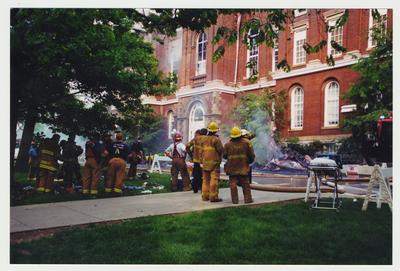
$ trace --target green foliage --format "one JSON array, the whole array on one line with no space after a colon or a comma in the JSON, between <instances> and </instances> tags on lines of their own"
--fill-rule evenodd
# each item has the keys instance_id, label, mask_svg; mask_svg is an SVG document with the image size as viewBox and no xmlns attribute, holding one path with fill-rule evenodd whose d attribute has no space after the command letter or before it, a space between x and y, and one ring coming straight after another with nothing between
<instances>
[{"instance_id":1,"label":"green foliage","mask_svg":"<svg viewBox=\"0 0 400 271\"><path fill-rule=\"evenodd\" d=\"M131 220L116 224L108 224L92 225L86 228L74 228L56 233L48 237L10 245L10 264L299 264L340 265L392 264L392 214L385 204L379 210L372 206L365 212L361 212L362 201L354 203L350 200L345 200L339 213L322 210L310 210L307 203L269 204L263 206L228 208L183 214L146 217Z\"/></svg>"},{"instance_id":2,"label":"green foliage","mask_svg":"<svg viewBox=\"0 0 400 271\"><path fill-rule=\"evenodd\" d=\"M178 28L181 27L189 29L193 31L200 32L217 23L217 20L220 15L231 15L242 14L244 19L249 14L253 19L244 21L243 19L239 27L239 36L236 25L230 26L222 25L218 27L215 35L212 39L212 44L221 44L213 53L213 61L216 62L224 55L224 47L234 44L238 38L249 48L252 46L248 38L249 32L259 34L254 38L256 46L263 43L272 48L279 32L284 30L286 26L294 21L294 9L156 9L145 12L137 9L131 11L133 20L142 24L147 31L167 35L175 35ZM349 11L347 9L339 18L334 26L330 26L326 24L325 31L328 32L344 25L348 20ZM308 45L316 51L318 51L326 46L326 39L313 46ZM290 68L286 60L282 63L283 71L289 72ZM333 43L332 46L339 51L344 52L345 48ZM334 65L333 57L327 57L329 65ZM321 10L318 9L315 11L320 14ZM306 53L314 53L310 51Z\"/></svg>"},{"instance_id":3,"label":"green foliage","mask_svg":"<svg viewBox=\"0 0 400 271\"><path fill-rule=\"evenodd\" d=\"M11 201L11 206L16 206L34 204L43 203L60 202L80 200L89 200L94 198L89 195L84 195L80 193L62 193L58 194L48 193L37 193L33 192L25 195L21 194L15 199ZM170 181L170 175L163 174L151 173L149 179L145 180L125 180L125 185L134 186L142 186L146 182L156 183L165 187L162 189L153 189L149 188L154 194L159 193L166 193L171 192ZM17 172L15 173L17 183L24 186L34 186L34 182L27 180L28 173L24 172ZM104 192L104 182L102 179L99 183L99 193L95 198L105 198L110 196ZM143 195L140 190L124 190L123 196L128 196ZM60 183L56 182L56 186Z\"/></svg>"},{"instance_id":4,"label":"green foliage","mask_svg":"<svg viewBox=\"0 0 400 271\"><path fill-rule=\"evenodd\" d=\"M233 118L239 126L248 130L256 136L252 141L255 150L256 158L256 163L262 164L277 156L279 151L272 140L279 141L278 134L274 133L272 130L271 122L274 121L276 126L283 125L283 113L286 106L286 92L282 91L276 92L270 89L266 89L258 94L251 93L241 97L238 104L232 111Z\"/></svg>"},{"instance_id":5,"label":"green foliage","mask_svg":"<svg viewBox=\"0 0 400 271\"><path fill-rule=\"evenodd\" d=\"M377 44L368 57L359 59L358 63L353 66L353 69L359 72L361 76L359 80L353 85L345 96L351 104L356 104L357 108L356 111L351 113L349 117L344 120L343 124L344 128L352 131L354 137L359 140L365 132L372 131L376 125L380 116L388 116L393 109L393 79L392 75L393 69L392 33L382 27L373 28L372 36L376 40ZM373 11L374 16L379 16L380 24L383 24L386 18Z\"/></svg>"},{"instance_id":6,"label":"green foliage","mask_svg":"<svg viewBox=\"0 0 400 271\"><path fill-rule=\"evenodd\" d=\"M84 122L81 116L92 117L92 128L98 120L96 112L102 115L106 106L115 106L120 112L141 106L140 98L142 94L150 95L171 93L175 90L171 85L171 80L158 71L158 63L154 56L151 44L145 42L141 36L131 30L134 23L129 10L113 9L11 9L11 72L12 114L18 120L24 120L28 116L37 116L36 122L53 123L56 118L57 129L87 132L79 124ZM95 100L98 106L90 110L84 109L84 104L75 99L79 93L81 97ZM66 117L56 117L67 112L68 106L74 111L72 119L79 120L78 124ZM105 123L100 123L98 129L102 129ZM115 123L116 119L106 119Z\"/></svg>"},{"instance_id":7,"label":"green foliage","mask_svg":"<svg viewBox=\"0 0 400 271\"><path fill-rule=\"evenodd\" d=\"M293 138L288 138L287 143L288 147L302 155L308 155L312 157L318 152L321 152L323 148L323 144L322 142L317 140L312 142L308 144L299 144L299 139L296 137L291 137Z\"/></svg>"}]
</instances>

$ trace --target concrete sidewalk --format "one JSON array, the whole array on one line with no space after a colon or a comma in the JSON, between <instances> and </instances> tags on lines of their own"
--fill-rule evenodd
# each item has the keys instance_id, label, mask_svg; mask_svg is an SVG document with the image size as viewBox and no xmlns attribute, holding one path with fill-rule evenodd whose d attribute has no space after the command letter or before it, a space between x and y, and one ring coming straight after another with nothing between
<instances>
[{"instance_id":1,"label":"concrete sidewalk","mask_svg":"<svg viewBox=\"0 0 400 271\"><path fill-rule=\"evenodd\" d=\"M181 213L244 205L241 189L239 189L239 205L232 205L230 198L230 192L229 188L220 189L220 196L224 200L218 203L202 202L200 193L196 194L192 192L182 192L112 198L64 202L19 206L10 208L10 233L34 230L93 223L125 219L156 215ZM252 190L254 204L258 204L276 202L304 198L304 195L300 193L282 193L258 191Z\"/></svg>"}]
</instances>

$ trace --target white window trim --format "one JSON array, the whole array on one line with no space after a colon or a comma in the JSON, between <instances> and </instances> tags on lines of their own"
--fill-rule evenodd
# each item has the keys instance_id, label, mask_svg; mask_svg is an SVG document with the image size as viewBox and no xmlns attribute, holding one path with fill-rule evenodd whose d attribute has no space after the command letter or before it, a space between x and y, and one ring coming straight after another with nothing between
<instances>
[{"instance_id":1,"label":"white window trim","mask_svg":"<svg viewBox=\"0 0 400 271\"><path fill-rule=\"evenodd\" d=\"M290 124L291 130L302 130L304 126L304 90L303 88L299 86L296 86L292 88L290 100L291 98L291 119ZM302 125L300 126L296 126L297 122L295 120L297 116L297 112L295 109L294 97L295 91L298 89L300 89L302 93Z\"/></svg>"},{"instance_id":2,"label":"white window trim","mask_svg":"<svg viewBox=\"0 0 400 271\"><path fill-rule=\"evenodd\" d=\"M171 133L173 129L173 125L174 121L173 113L174 112L170 111L167 113L168 129L168 139L172 139Z\"/></svg>"},{"instance_id":3,"label":"white window trim","mask_svg":"<svg viewBox=\"0 0 400 271\"><path fill-rule=\"evenodd\" d=\"M188 139L190 140L194 137L195 131L195 130L199 129L204 128L205 124L205 111L201 103L199 102L195 102L197 103L193 104L190 110L189 117L189 124ZM202 111L203 115L202 127L196 127L195 123L194 122L194 116L195 112L198 108L199 109ZM193 129L194 128L196 129Z\"/></svg>"},{"instance_id":4,"label":"white window trim","mask_svg":"<svg viewBox=\"0 0 400 271\"><path fill-rule=\"evenodd\" d=\"M371 49L375 47L376 45L373 44L372 32L373 22L372 9L369 9L369 22L368 47L367 49ZM378 9L379 14L382 16L386 15L387 17L387 9ZM387 19L385 22L385 28L387 28Z\"/></svg>"},{"instance_id":5,"label":"white window trim","mask_svg":"<svg viewBox=\"0 0 400 271\"><path fill-rule=\"evenodd\" d=\"M338 127L339 125L340 115L340 86L338 82L336 81L331 81L327 83L324 90L324 127ZM332 83L336 83L338 87L337 107L338 118L337 119L338 124L329 124L328 113L328 97L327 92L328 94L329 87Z\"/></svg>"},{"instance_id":6,"label":"white window trim","mask_svg":"<svg viewBox=\"0 0 400 271\"><path fill-rule=\"evenodd\" d=\"M297 17L307 14L308 10L306 9L302 10L304 11L299 11L299 9L295 9L294 12L294 17Z\"/></svg>"},{"instance_id":7,"label":"white window trim","mask_svg":"<svg viewBox=\"0 0 400 271\"><path fill-rule=\"evenodd\" d=\"M206 33L205 32L201 32L198 37L197 39L196 46L196 76L199 75L206 74L206 68L207 52L207 48L208 38ZM203 39L202 43L206 48L206 58L199 61L199 46L200 42L199 41L203 33L205 36L205 42ZM199 70L199 64L201 64L203 68L203 70ZM204 49L204 46L203 47Z\"/></svg>"},{"instance_id":8,"label":"white window trim","mask_svg":"<svg viewBox=\"0 0 400 271\"><path fill-rule=\"evenodd\" d=\"M279 60L279 33L278 36L274 42L274 47L272 49L272 62L271 60L272 64L271 71L274 72L278 69L277 68L276 65L279 63L276 63L275 58L275 53L278 52L278 62ZM277 44L278 46L275 45Z\"/></svg>"},{"instance_id":9,"label":"white window trim","mask_svg":"<svg viewBox=\"0 0 400 271\"><path fill-rule=\"evenodd\" d=\"M328 39L327 43L328 45L327 47L327 51L328 57L331 53L332 48L331 43L332 37L332 33L330 30L328 33ZM335 15L336 18L328 21L328 26L334 26L336 24L337 18ZM342 52L339 52L335 54L332 54L333 57L337 57L342 55ZM342 44L341 44L343 47L343 27L345 26L341 26L342 38Z\"/></svg>"},{"instance_id":10,"label":"white window trim","mask_svg":"<svg viewBox=\"0 0 400 271\"><path fill-rule=\"evenodd\" d=\"M259 71L259 45L257 45L257 55L254 55L253 58L257 57L257 66L256 68L257 72L258 75ZM250 74L251 68L246 67L246 78L250 78L251 76ZM250 49L247 49L247 57L246 66L250 59ZM249 29L248 38L250 38L258 36L258 32L257 34L250 35L250 30Z\"/></svg>"},{"instance_id":11,"label":"white window trim","mask_svg":"<svg viewBox=\"0 0 400 271\"><path fill-rule=\"evenodd\" d=\"M305 44L307 41L307 28L302 27L302 28L297 29L294 31L293 44L293 65L301 65L306 63L307 61L307 55L305 51L305 58L304 62L297 62L296 54L297 52L296 41L298 40L305 39ZM296 36L301 36L299 37L296 40Z\"/></svg>"}]
</instances>

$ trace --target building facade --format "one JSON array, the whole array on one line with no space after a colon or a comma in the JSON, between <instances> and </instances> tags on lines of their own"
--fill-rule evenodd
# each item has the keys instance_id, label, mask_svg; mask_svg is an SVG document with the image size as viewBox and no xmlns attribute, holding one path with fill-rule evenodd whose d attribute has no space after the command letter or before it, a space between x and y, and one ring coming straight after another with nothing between
<instances>
[{"instance_id":1,"label":"building facade","mask_svg":"<svg viewBox=\"0 0 400 271\"><path fill-rule=\"evenodd\" d=\"M358 61L355 57L366 57L375 45L370 30L375 22L370 9L350 9L347 23L329 34L325 30L326 25L334 25L339 17L345 12L341 9L310 10L296 10L293 23L287 24L284 31L280 32L273 49L263 44L249 48L239 40L235 45L225 46L225 55L214 64L211 56L218 46L211 43L219 26L237 27L245 21L253 19L249 16L237 14L220 16L217 24L200 33L184 30L174 40L175 45L181 42L179 55L174 51L175 62L179 61L179 67L175 70L178 75L178 89L175 94L165 97L146 97L143 102L152 106L156 112L164 117L166 127L169 131L176 129L183 132L185 142L192 137L196 129L203 128L211 121L230 126L235 124L231 116L232 109L238 102L239 96L259 92L266 88L276 91L285 91L288 97L287 106L284 115L284 126L278 128L283 139L297 137L303 143L319 140L328 144L332 144L349 135L340 128L340 123L347 113L354 110L354 105L349 105L342 97L357 80L360 75L350 67ZM314 45L324 38L328 45L318 53L306 54L302 44L308 43ZM169 71L164 62L173 59L165 55L166 50L156 49L157 56L164 71ZM381 9L379 14L387 16L386 27L390 29L392 24L392 10ZM329 45L332 39L347 49L346 53L338 53ZM277 69L277 64L285 58L291 67L290 73ZM329 66L326 59L332 53L336 65ZM257 82L251 82L248 78L253 74L257 74ZM249 68L245 65L250 61L256 64ZM250 38L256 34L249 33Z\"/></svg>"}]
</instances>

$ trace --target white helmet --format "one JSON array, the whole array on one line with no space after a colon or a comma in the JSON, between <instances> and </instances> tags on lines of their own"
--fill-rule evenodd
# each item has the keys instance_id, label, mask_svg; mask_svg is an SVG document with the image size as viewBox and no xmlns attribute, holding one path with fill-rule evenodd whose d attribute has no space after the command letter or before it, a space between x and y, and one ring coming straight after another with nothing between
<instances>
[{"instance_id":1,"label":"white helmet","mask_svg":"<svg viewBox=\"0 0 400 271\"><path fill-rule=\"evenodd\" d=\"M241 129L241 135L244 136L249 134L249 132L245 129Z\"/></svg>"}]
</instances>

